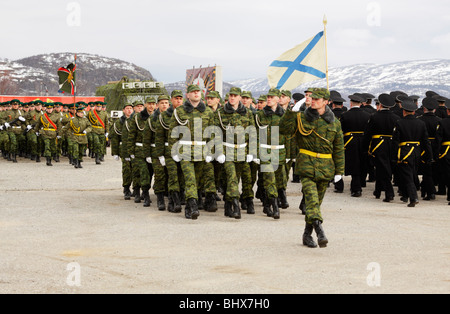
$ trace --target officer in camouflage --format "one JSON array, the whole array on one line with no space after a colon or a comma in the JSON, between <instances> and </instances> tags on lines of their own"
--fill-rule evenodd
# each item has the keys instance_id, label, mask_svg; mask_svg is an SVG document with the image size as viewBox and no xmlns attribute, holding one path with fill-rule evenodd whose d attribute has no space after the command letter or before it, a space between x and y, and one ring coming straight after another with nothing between
<instances>
[{"instance_id":1,"label":"officer in camouflage","mask_svg":"<svg viewBox=\"0 0 450 314\"><path fill-rule=\"evenodd\" d=\"M322 88L315 88L312 93L312 104L302 113L288 110L280 122L280 129L283 134L290 136L295 133L295 137L299 149L299 153L296 159L297 164L295 171L300 176L306 203L305 230L303 236L303 244L309 247L316 247L317 245L312 237L312 231L315 230L318 238L319 247L325 247L328 242L322 227L323 220L320 209L328 184L333 179L338 182L344 172L345 161L343 136L340 123L327 105L330 97L329 90Z\"/></svg>"},{"instance_id":2,"label":"officer in camouflage","mask_svg":"<svg viewBox=\"0 0 450 314\"><path fill-rule=\"evenodd\" d=\"M102 110L102 102L99 101L92 104L96 107L88 113L88 118L92 125L92 138L93 150L96 164L100 164L104 160L103 156L104 152L104 148L106 145L106 141L107 131L109 128L108 121L108 117L106 112Z\"/></svg>"}]
</instances>

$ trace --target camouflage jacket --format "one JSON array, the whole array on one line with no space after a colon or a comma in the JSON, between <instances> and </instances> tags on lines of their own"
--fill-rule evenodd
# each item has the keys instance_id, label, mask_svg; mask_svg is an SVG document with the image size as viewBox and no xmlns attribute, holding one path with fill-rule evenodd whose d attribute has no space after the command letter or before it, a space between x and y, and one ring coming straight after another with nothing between
<instances>
[{"instance_id":1,"label":"camouflage jacket","mask_svg":"<svg viewBox=\"0 0 450 314\"><path fill-rule=\"evenodd\" d=\"M145 109L138 114L135 114L132 118L128 119L129 133L126 143L129 156L134 155L138 158L144 158L147 156L144 152L143 138L145 126L146 126L146 122L150 117L146 109Z\"/></svg>"},{"instance_id":2,"label":"camouflage jacket","mask_svg":"<svg viewBox=\"0 0 450 314\"><path fill-rule=\"evenodd\" d=\"M6 122L10 124L10 128L8 128L8 131L17 134L21 134L23 131L26 125L26 121L21 121L17 118L21 117L25 118L24 112L20 110L16 109L16 110L12 109L6 111L4 117L4 122ZM14 124L10 123L14 122Z\"/></svg>"},{"instance_id":3,"label":"camouflage jacket","mask_svg":"<svg viewBox=\"0 0 450 314\"><path fill-rule=\"evenodd\" d=\"M68 129L69 136L72 141L79 144L88 144L88 142L86 134L92 131L91 125L89 121L85 116L79 118L76 114L69 122L66 126Z\"/></svg>"},{"instance_id":4,"label":"camouflage jacket","mask_svg":"<svg viewBox=\"0 0 450 314\"><path fill-rule=\"evenodd\" d=\"M344 174L345 161L343 136L339 120L335 119L334 115L331 110L327 106L325 113L320 116L315 109L308 108L303 112L295 112L288 110L282 118L280 122L280 131L287 136L294 136L299 150L296 160L296 164L295 173L301 177L306 177L316 181L329 181L337 174Z\"/></svg>"},{"instance_id":5,"label":"camouflage jacket","mask_svg":"<svg viewBox=\"0 0 450 314\"><path fill-rule=\"evenodd\" d=\"M257 132L255 126L254 116L251 110L240 103L236 111L228 102L222 107L218 108L215 114L214 124L219 127L224 136L220 139L224 141L215 141L216 148L215 152L216 156L224 153L227 157L227 161L245 161L248 154L253 155L255 159L257 156ZM234 159L229 157L229 153L234 154Z\"/></svg>"},{"instance_id":6,"label":"camouflage jacket","mask_svg":"<svg viewBox=\"0 0 450 314\"><path fill-rule=\"evenodd\" d=\"M274 112L269 106L265 106L262 110L257 111L255 115L255 119L258 135L258 145L259 153L258 155L262 162L266 162L277 163L275 162L285 163L286 156L285 137L281 132L280 121L284 113L284 110L279 104ZM278 142L272 142L272 140L277 140Z\"/></svg>"},{"instance_id":7,"label":"camouflage jacket","mask_svg":"<svg viewBox=\"0 0 450 314\"><path fill-rule=\"evenodd\" d=\"M198 161L204 161L205 154L202 152L210 153L208 147L206 146L211 137L205 133L206 128L214 126L214 113L212 109L201 102L194 108L190 102L186 101L183 105L176 108L170 121L169 152L175 151L174 152L185 160Z\"/></svg>"},{"instance_id":8,"label":"camouflage jacket","mask_svg":"<svg viewBox=\"0 0 450 314\"><path fill-rule=\"evenodd\" d=\"M47 114L49 113L43 113L39 118L37 123L34 128L35 132L39 132L42 137L45 138L50 138L52 139L59 135L62 131L62 126L61 122L60 115L52 112L53 113Z\"/></svg>"},{"instance_id":9,"label":"camouflage jacket","mask_svg":"<svg viewBox=\"0 0 450 314\"><path fill-rule=\"evenodd\" d=\"M156 135L155 137L157 125L159 124L159 119L160 113L159 109L156 109L151 116L147 119L144 131L143 137L143 141L145 157L150 157L153 159L159 157L163 155L156 155L155 146L156 148Z\"/></svg>"},{"instance_id":10,"label":"camouflage jacket","mask_svg":"<svg viewBox=\"0 0 450 314\"><path fill-rule=\"evenodd\" d=\"M168 146L168 142L170 121L173 114L174 109L171 105L167 110L159 114L157 123L155 123L155 140L154 155L158 157L165 156L166 158L171 157L171 153Z\"/></svg>"},{"instance_id":11,"label":"camouflage jacket","mask_svg":"<svg viewBox=\"0 0 450 314\"><path fill-rule=\"evenodd\" d=\"M92 125L92 127L93 133L98 134L105 134L109 129L108 122L109 124L107 112L103 111L92 110L88 112L87 116Z\"/></svg>"}]
</instances>

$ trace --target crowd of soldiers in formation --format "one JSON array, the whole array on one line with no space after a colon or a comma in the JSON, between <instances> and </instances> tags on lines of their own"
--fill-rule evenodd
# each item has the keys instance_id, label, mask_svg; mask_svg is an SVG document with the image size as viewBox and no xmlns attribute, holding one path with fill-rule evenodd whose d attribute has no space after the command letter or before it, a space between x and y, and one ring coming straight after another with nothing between
<instances>
[{"instance_id":1,"label":"crowd of soldiers in formation","mask_svg":"<svg viewBox=\"0 0 450 314\"><path fill-rule=\"evenodd\" d=\"M198 208L213 212L218 209L217 201L224 199L224 216L241 219L241 209L250 214L255 214L253 199L257 198L262 202L264 214L275 219L280 218L280 209L289 208L285 189L292 168L294 184L301 180L295 167L299 152L293 137L280 134L279 145L268 143L258 143L257 148L263 147L278 151L280 167L271 172L261 172L262 162L258 157L259 152L251 152L249 146L245 147L246 161L225 161L224 152L203 158L200 162L185 162L180 156L171 154L173 147L179 139L169 136L174 127L182 125L189 127L196 116L202 118L203 128L211 122L226 131L227 126L254 126L258 129L279 126L282 116L301 102L300 112L310 105L313 88L306 90L304 94L274 89L254 100L250 93L233 86L223 101L218 92L213 91L203 96L195 111L188 95L198 89L190 85L184 100L181 90L174 90L170 96L162 96L157 99L151 97L142 102L124 105L122 117L114 122L110 129L111 151L115 159L122 161L123 188L124 198L128 200L133 197L135 203L145 202L143 206L148 207L151 203L149 191L153 177L158 209L178 213L185 205L185 218L196 219L199 215ZM351 197L360 197L367 182L375 182L374 196L378 199L385 192L384 202L393 202L395 194L393 187L398 185L398 193L402 201L413 207L419 202L416 191L421 191L422 200L434 200L436 196L448 193L447 200L450 201L450 154L447 154L450 146L450 119L445 119L450 113L450 100L431 91L427 92L419 106L419 96L410 96L400 91L382 94L377 99L374 95L356 93L349 96L350 107L343 106L345 101L336 90L329 93L329 106L340 121L345 150L345 171L342 175L351 176L350 193ZM344 192L344 178L340 175L329 181L335 185L334 193ZM205 145L207 139L200 143L192 138L180 144L193 150ZM223 137L223 146L232 147L234 153L246 146ZM298 205L302 214L306 214L305 196ZM169 200L166 208L165 197Z\"/></svg>"},{"instance_id":2,"label":"crowd of soldiers in formation","mask_svg":"<svg viewBox=\"0 0 450 314\"><path fill-rule=\"evenodd\" d=\"M39 163L44 156L47 166L53 166L52 161L60 163L60 156L67 156L70 164L77 168L82 168L83 157L88 156L95 159L96 164L101 164L106 153L107 138L110 120L106 110L106 103L99 101L86 103L82 101L70 104L65 104L58 102L44 102L38 99L30 102L23 103L17 98L0 104L0 149L3 158L14 163L18 163L18 157L30 159Z\"/></svg>"}]
</instances>

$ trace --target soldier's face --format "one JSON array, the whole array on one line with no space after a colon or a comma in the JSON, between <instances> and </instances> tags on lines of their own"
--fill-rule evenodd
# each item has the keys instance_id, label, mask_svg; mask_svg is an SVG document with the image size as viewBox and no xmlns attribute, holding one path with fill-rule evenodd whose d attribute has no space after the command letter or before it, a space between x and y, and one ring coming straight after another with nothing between
<instances>
[{"instance_id":1,"label":"soldier's face","mask_svg":"<svg viewBox=\"0 0 450 314\"><path fill-rule=\"evenodd\" d=\"M141 112L143 109L144 108L143 105L138 105L134 107L134 111L137 113Z\"/></svg>"},{"instance_id":2,"label":"soldier's face","mask_svg":"<svg viewBox=\"0 0 450 314\"><path fill-rule=\"evenodd\" d=\"M47 108L46 111L48 113L52 113L53 112L53 108Z\"/></svg>"},{"instance_id":3,"label":"soldier's face","mask_svg":"<svg viewBox=\"0 0 450 314\"><path fill-rule=\"evenodd\" d=\"M133 107L129 106L128 106L124 108L123 111L124 115L127 117L128 117L132 114L133 110Z\"/></svg>"},{"instance_id":4,"label":"soldier's face","mask_svg":"<svg viewBox=\"0 0 450 314\"><path fill-rule=\"evenodd\" d=\"M207 97L207 102L208 106L213 107L214 107L219 103L219 99L215 97Z\"/></svg>"},{"instance_id":5,"label":"soldier's face","mask_svg":"<svg viewBox=\"0 0 450 314\"><path fill-rule=\"evenodd\" d=\"M283 95L281 95L280 100L279 102L281 106L285 106L285 105L289 104L290 100L290 97Z\"/></svg>"},{"instance_id":6,"label":"soldier's face","mask_svg":"<svg viewBox=\"0 0 450 314\"><path fill-rule=\"evenodd\" d=\"M161 112L162 112L166 111L169 106L169 101L167 100L160 100L158 103L158 107L160 111Z\"/></svg>"},{"instance_id":7,"label":"soldier's face","mask_svg":"<svg viewBox=\"0 0 450 314\"><path fill-rule=\"evenodd\" d=\"M147 110L147 111L152 113L155 109L156 108L156 104L153 102L149 103L146 103L145 106Z\"/></svg>"},{"instance_id":8,"label":"soldier's face","mask_svg":"<svg viewBox=\"0 0 450 314\"><path fill-rule=\"evenodd\" d=\"M240 95L230 94L229 93L229 98L228 102L233 106L238 105L240 100L241 100L241 96Z\"/></svg>"},{"instance_id":9,"label":"soldier's face","mask_svg":"<svg viewBox=\"0 0 450 314\"><path fill-rule=\"evenodd\" d=\"M328 100L326 100L322 98L312 98L311 107L312 109L316 109L316 110L320 111L328 104Z\"/></svg>"},{"instance_id":10,"label":"soldier's face","mask_svg":"<svg viewBox=\"0 0 450 314\"><path fill-rule=\"evenodd\" d=\"M171 99L173 107L176 108L183 104L183 98L182 96L178 96L176 97L172 97Z\"/></svg>"},{"instance_id":11,"label":"soldier's face","mask_svg":"<svg viewBox=\"0 0 450 314\"><path fill-rule=\"evenodd\" d=\"M305 101L306 106L310 106L312 102L311 94L313 93L310 92L306 92L305 95L306 100Z\"/></svg>"},{"instance_id":12,"label":"soldier's face","mask_svg":"<svg viewBox=\"0 0 450 314\"><path fill-rule=\"evenodd\" d=\"M263 109L267 104L265 101L258 101L257 108L259 110Z\"/></svg>"},{"instance_id":13,"label":"soldier's face","mask_svg":"<svg viewBox=\"0 0 450 314\"><path fill-rule=\"evenodd\" d=\"M244 106L250 106L251 102L252 104L252 99L248 97L241 97L241 100Z\"/></svg>"},{"instance_id":14,"label":"soldier's face","mask_svg":"<svg viewBox=\"0 0 450 314\"><path fill-rule=\"evenodd\" d=\"M189 93L187 93L187 98L191 101L195 102L199 102L201 99L201 91L195 90L197 91L193 91Z\"/></svg>"},{"instance_id":15,"label":"soldier's face","mask_svg":"<svg viewBox=\"0 0 450 314\"><path fill-rule=\"evenodd\" d=\"M15 110L19 108L19 104L18 103L14 103L12 106L12 110L13 109Z\"/></svg>"},{"instance_id":16,"label":"soldier's face","mask_svg":"<svg viewBox=\"0 0 450 314\"><path fill-rule=\"evenodd\" d=\"M272 108L277 106L279 101L279 97L277 96L267 96L267 105Z\"/></svg>"}]
</instances>

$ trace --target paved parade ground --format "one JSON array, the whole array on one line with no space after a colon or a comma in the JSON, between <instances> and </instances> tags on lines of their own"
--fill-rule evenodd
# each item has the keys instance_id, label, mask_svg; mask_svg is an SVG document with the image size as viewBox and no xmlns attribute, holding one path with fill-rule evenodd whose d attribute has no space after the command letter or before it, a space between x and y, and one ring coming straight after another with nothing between
<instances>
[{"instance_id":1,"label":"paved parade ground","mask_svg":"<svg viewBox=\"0 0 450 314\"><path fill-rule=\"evenodd\" d=\"M109 293L122 293L201 294L206 293L281 294L316 293L450 293L450 208L445 196L438 195L435 201L421 201L415 208L409 208L396 197L393 203L384 203L372 195L373 183L368 183L361 198L350 197L349 188L350 177L345 177L345 190L343 194L333 193L333 185L328 189L322 208L324 220L323 226L329 241L328 247L312 249L302 245L304 218L298 208L301 184L289 182L287 191L290 208L281 210L281 219L275 220L264 215L259 200L255 200L256 215L243 214L240 220L223 217L223 201L218 202L219 210L213 214L201 211L198 220L186 220L183 213L176 214L158 211L156 207L156 197L151 189L152 206L146 208L129 200L123 200L121 182L121 164L108 155L104 163L97 166L92 158L85 158L82 169L76 169L63 158L52 167L21 158L15 163L0 159L0 293Z\"/></svg>"}]
</instances>

